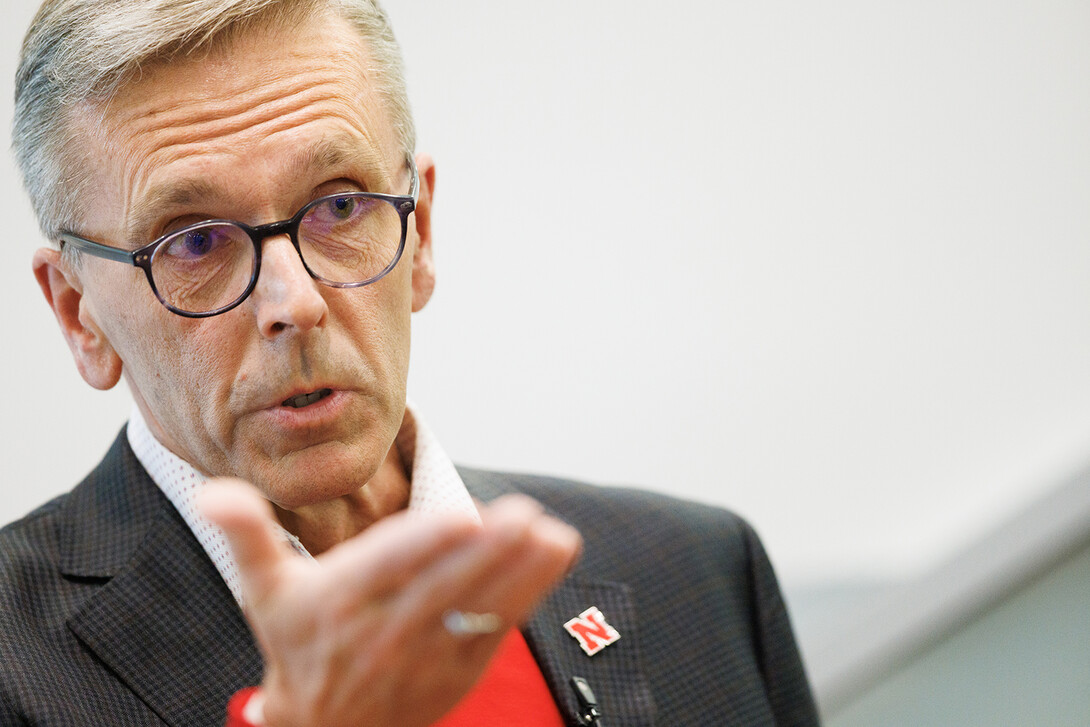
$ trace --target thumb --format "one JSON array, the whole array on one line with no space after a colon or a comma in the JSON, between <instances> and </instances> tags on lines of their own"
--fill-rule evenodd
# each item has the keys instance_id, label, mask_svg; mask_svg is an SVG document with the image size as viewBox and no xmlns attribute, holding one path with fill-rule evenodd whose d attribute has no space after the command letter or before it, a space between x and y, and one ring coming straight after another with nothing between
<instances>
[{"instance_id":1,"label":"thumb","mask_svg":"<svg viewBox=\"0 0 1090 727\"><path fill-rule=\"evenodd\" d=\"M279 538L272 507L254 486L238 479L223 478L210 480L200 490L197 497L197 506L203 516L223 531L238 566L247 602L258 603L272 586L275 572L281 561L288 556Z\"/></svg>"}]
</instances>

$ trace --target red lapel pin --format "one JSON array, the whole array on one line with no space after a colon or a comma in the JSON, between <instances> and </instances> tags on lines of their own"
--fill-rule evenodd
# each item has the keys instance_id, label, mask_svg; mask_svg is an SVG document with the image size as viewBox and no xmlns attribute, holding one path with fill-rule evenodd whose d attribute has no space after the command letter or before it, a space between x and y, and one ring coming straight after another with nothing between
<instances>
[{"instance_id":1,"label":"red lapel pin","mask_svg":"<svg viewBox=\"0 0 1090 727\"><path fill-rule=\"evenodd\" d=\"M607 646L615 642L620 638L620 634L608 623L600 610L593 606L581 613L578 617L571 619L564 624L564 628L572 637L576 639L584 652L589 656L593 656Z\"/></svg>"}]
</instances>

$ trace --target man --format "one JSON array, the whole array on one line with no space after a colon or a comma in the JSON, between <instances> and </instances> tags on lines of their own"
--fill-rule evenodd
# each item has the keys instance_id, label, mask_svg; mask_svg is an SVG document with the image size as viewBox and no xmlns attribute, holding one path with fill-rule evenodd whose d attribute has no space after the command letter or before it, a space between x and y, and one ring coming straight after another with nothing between
<instances>
[{"instance_id":1,"label":"man","mask_svg":"<svg viewBox=\"0 0 1090 727\"><path fill-rule=\"evenodd\" d=\"M639 493L605 492L572 483L454 469L405 400L410 316L428 302L434 283L431 215L436 165L415 147L396 45L384 15L367 0L191 0L186 2L48 0L28 34L19 71L14 145L41 227L56 246L37 251L33 270L85 381L104 390L125 379L135 400L132 420L98 468L77 487L0 534L0 720L4 724L222 724L230 695L233 723L279 725L584 724L810 724L817 721L774 578L753 531L728 513Z\"/></svg>"}]
</instances>

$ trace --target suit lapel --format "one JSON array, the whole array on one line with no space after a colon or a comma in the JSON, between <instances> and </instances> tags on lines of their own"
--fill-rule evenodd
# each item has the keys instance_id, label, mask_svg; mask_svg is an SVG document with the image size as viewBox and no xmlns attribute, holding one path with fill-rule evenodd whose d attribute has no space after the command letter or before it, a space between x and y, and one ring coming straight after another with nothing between
<instances>
[{"instance_id":1,"label":"suit lapel","mask_svg":"<svg viewBox=\"0 0 1090 727\"><path fill-rule=\"evenodd\" d=\"M102 661L166 723L180 727L223 724L227 699L241 686L258 684L263 670L249 630L224 583L189 533L164 522L141 547L130 567L112 579L87 605L69 620L69 627Z\"/></svg>"},{"instance_id":2,"label":"suit lapel","mask_svg":"<svg viewBox=\"0 0 1090 727\"><path fill-rule=\"evenodd\" d=\"M180 727L223 724L226 701L238 688L259 683L263 666L250 632L226 585L169 501L155 487L123 441L121 436L99 469L74 494L74 513L84 513L80 523L70 521L67 553L62 553L62 565L67 575L106 581L68 621L68 626L118 678L168 724ZM79 543L97 542L96 551L80 550Z\"/></svg>"},{"instance_id":3,"label":"suit lapel","mask_svg":"<svg viewBox=\"0 0 1090 727\"><path fill-rule=\"evenodd\" d=\"M578 714L578 704L570 681L573 676L585 677L597 697L605 724L629 727L654 725L655 708L649 683L642 669L639 626L629 587L622 584L585 580L575 574L548 596L524 630L527 641L558 704L570 723ZM592 656L587 656L576 641L564 628L563 624L592 606L596 606L620 635L620 639Z\"/></svg>"},{"instance_id":4,"label":"suit lapel","mask_svg":"<svg viewBox=\"0 0 1090 727\"><path fill-rule=\"evenodd\" d=\"M654 725L656 710L649 681L642 667L639 623L632 591L628 585L603 579L584 564L591 558L584 558L558 588L547 596L522 631L558 705L569 724L579 724L577 699L569 680L575 675L587 679L599 702L603 723L612 727L641 727ZM562 625L595 605L620 635L620 639L592 656L587 656ZM486 501L519 490L496 474L461 468L459 472L472 495ZM546 506L555 517L564 518L550 508Z\"/></svg>"}]
</instances>

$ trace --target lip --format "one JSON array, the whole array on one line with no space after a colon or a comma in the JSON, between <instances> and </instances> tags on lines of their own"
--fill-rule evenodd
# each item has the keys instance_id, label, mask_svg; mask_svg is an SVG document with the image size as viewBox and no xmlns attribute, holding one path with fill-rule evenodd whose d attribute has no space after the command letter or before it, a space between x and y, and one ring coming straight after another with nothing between
<instances>
[{"instance_id":1,"label":"lip","mask_svg":"<svg viewBox=\"0 0 1090 727\"><path fill-rule=\"evenodd\" d=\"M260 411L265 418L270 419L273 425L285 429L312 428L329 424L338 419L346 406L350 397L348 391L330 386L317 385L313 387L295 389L281 396ZM330 394L309 405L299 408L283 405L283 402L296 396L313 392L324 388L331 389Z\"/></svg>"},{"instance_id":2,"label":"lip","mask_svg":"<svg viewBox=\"0 0 1090 727\"><path fill-rule=\"evenodd\" d=\"M308 394L325 389L329 389L335 394L343 389L337 385L329 383L316 382L312 384L305 384L293 386L291 389L285 389L278 393L272 395L268 395L260 405L254 408L258 410L274 409L282 406L283 402L287 401L298 396Z\"/></svg>"},{"instance_id":3,"label":"lip","mask_svg":"<svg viewBox=\"0 0 1090 727\"><path fill-rule=\"evenodd\" d=\"M304 408L311 405L333 393L331 387L322 387L313 391L291 396L282 401L281 404L285 406L291 406L287 403L293 399L299 399L299 405L291 408Z\"/></svg>"}]
</instances>

